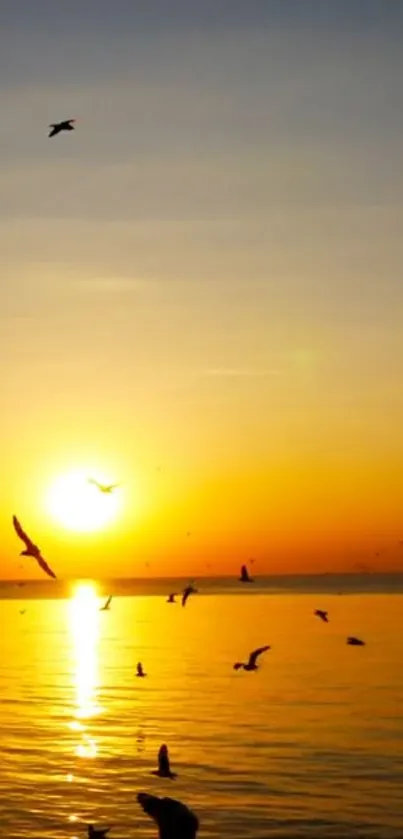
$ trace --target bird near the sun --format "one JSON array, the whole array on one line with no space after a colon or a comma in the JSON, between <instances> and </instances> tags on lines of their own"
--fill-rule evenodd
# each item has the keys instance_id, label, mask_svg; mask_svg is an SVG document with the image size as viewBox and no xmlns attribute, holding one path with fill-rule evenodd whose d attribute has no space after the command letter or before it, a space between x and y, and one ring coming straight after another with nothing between
<instances>
[{"instance_id":1,"label":"bird near the sun","mask_svg":"<svg viewBox=\"0 0 403 839\"><path fill-rule=\"evenodd\" d=\"M327 611L317 609L314 611L314 615L320 618L323 622L327 623L329 622L328 613Z\"/></svg>"},{"instance_id":2,"label":"bird near the sun","mask_svg":"<svg viewBox=\"0 0 403 839\"><path fill-rule=\"evenodd\" d=\"M166 602L169 603L174 603L178 602L176 600L177 593L170 593L168 597Z\"/></svg>"},{"instance_id":3,"label":"bird near the sun","mask_svg":"<svg viewBox=\"0 0 403 839\"><path fill-rule=\"evenodd\" d=\"M249 659L247 663L240 662L236 662L232 667L236 670L243 669L246 671L254 671L258 669L257 658L264 652L270 649L270 645L266 645L251 652Z\"/></svg>"},{"instance_id":4,"label":"bird near the sun","mask_svg":"<svg viewBox=\"0 0 403 839\"><path fill-rule=\"evenodd\" d=\"M88 824L88 839L105 839L111 828L95 828L93 824Z\"/></svg>"},{"instance_id":5,"label":"bird near the sun","mask_svg":"<svg viewBox=\"0 0 403 839\"><path fill-rule=\"evenodd\" d=\"M144 812L154 820L159 830L159 839L196 839L199 823L197 816L185 805L181 802L167 797L161 798L145 793L138 793L137 800Z\"/></svg>"},{"instance_id":6,"label":"bird near the sun","mask_svg":"<svg viewBox=\"0 0 403 839\"><path fill-rule=\"evenodd\" d=\"M58 123L54 123L49 125L50 130L48 137L53 137L62 132L63 131L70 131L75 130L75 126L72 123L76 122L76 120L72 118L72 119L65 120Z\"/></svg>"},{"instance_id":7,"label":"bird near the sun","mask_svg":"<svg viewBox=\"0 0 403 839\"><path fill-rule=\"evenodd\" d=\"M186 606L187 601L191 594L193 594L197 593L197 589L191 584L190 584L184 588L182 595L182 607Z\"/></svg>"},{"instance_id":8,"label":"bird near the sun","mask_svg":"<svg viewBox=\"0 0 403 839\"><path fill-rule=\"evenodd\" d=\"M24 531L17 517L14 514L13 519L13 524L17 535L25 545L25 550L20 553L21 556L26 556L35 559L42 570L50 577L56 580L56 575L44 559L41 554L39 547L35 545Z\"/></svg>"},{"instance_id":9,"label":"bird near the sun","mask_svg":"<svg viewBox=\"0 0 403 839\"><path fill-rule=\"evenodd\" d=\"M354 646L364 646L366 643L362 640L358 638L353 636L349 636L346 641L347 645Z\"/></svg>"},{"instance_id":10,"label":"bird near the sun","mask_svg":"<svg viewBox=\"0 0 403 839\"><path fill-rule=\"evenodd\" d=\"M109 485L101 483L90 477L87 482L94 486L98 489L98 490L104 494L110 494L121 485L117 484L111 484Z\"/></svg>"},{"instance_id":11,"label":"bird near the sun","mask_svg":"<svg viewBox=\"0 0 403 839\"><path fill-rule=\"evenodd\" d=\"M239 581L243 583L252 583L255 581L250 576L246 565L242 565L241 568L240 576Z\"/></svg>"},{"instance_id":12,"label":"bird near the sun","mask_svg":"<svg viewBox=\"0 0 403 839\"><path fill-rule=\"evenodd\" d=\"M140 678L143 678L147 676L148 675L144 672L142 663L138 661L137 665L136 676Z\"/></svg>"},{"instance_id":13,"label":"bird near the sun","mask_svg":"<svg viewBox=\"0 0 403 839\"><path fill-rule=\"evenodd\" d=\"M112 600L112 595L110 595L107 599L103 606L100 609L100 611L106 611L110 610L110 608Z\"/></svg>"},{"instance_id":14,"label":"bird near the sun","mask_svg":"<svg viewBox=\"0 0 403 839\"><path fill-rule=\"evenodd\" d=\"M165 743L159 748L158 759L158 770L152 770L151 774L159 777L173 779L177 778L177 774L172 772L170 766L170 762L169 757L168 748Z\"/></svg>"}]
</instances>

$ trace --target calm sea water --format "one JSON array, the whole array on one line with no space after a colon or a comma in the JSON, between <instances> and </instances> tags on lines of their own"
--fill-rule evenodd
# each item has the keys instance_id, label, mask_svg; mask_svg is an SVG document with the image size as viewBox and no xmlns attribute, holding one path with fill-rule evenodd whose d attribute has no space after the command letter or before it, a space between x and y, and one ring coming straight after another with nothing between
<instances>
[{"instance_id":1,"label":"calm sea water","mask_svg":"<svg viewBox=\"0 0 403 839\"><path fill-rule=\"evenodd\" d=\"M379 593L359 593L353 580L343 597L326 577L312 592L298 585L293 592L269 593L263 586L247 591L209 584L183 608L167 604L162 594L129 596L130 584L121 584L127 595L114 597L110 612L99 612L100 598L107 593L101 583L71 583L68 598L49 599L53 583L21 589L3 586L0 607L2 638L0 645L0 836L51 839L85 836L88 821L113 825L112 837L155 836L155 830L135 803L138 790L176 797L189 805L201 819L200 837L260 839L264 837L402 837L403 831L403 594L385 593L385 582L362 582ZM234 672L232 664L265 642L272 645L257 673ZM169 745L173 769L180 774L174 782L151 777L160 743ZM364 648L347 648L345 638L352 633L368 641ZM329 609L330 623L326 626L312 615L314 608ZM140 659L149 677L143 680L135 678L135 666Z\"/></svg>"}]
</instances>

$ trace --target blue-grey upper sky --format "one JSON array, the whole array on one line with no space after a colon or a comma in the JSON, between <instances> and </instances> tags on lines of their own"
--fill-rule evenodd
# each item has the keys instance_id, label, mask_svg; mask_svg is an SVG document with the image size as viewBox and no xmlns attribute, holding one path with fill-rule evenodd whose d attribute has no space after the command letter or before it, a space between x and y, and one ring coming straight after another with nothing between
<instances>
[{"instance_id":1,"label":"blue-grey upper sky","mask_svg":"<svg viewBox=\"0 0 403 839\"><path fill-rule=\"evenodd\" d=\"M258 459L266 449L297 454L315 447L341 452L376 443L398 454L402 418L402 268L403 4L378 0L260 0L91 0L51 2L13 0L0 11L0 342L4 400L2 414L11 439L28 440L34 426L55 435L54 446L60 448L66 423L74 440L82 439L104 417L109 427L134 426L139 441L153 425L160 447L167 443L157 422L170 404L170 449L189 446L186 457L194 457L195 440L232 452L234 463L241 448ZM48 140L47 124L70 117L77 118L76 132Z\"/></svg>"}]
</instances>

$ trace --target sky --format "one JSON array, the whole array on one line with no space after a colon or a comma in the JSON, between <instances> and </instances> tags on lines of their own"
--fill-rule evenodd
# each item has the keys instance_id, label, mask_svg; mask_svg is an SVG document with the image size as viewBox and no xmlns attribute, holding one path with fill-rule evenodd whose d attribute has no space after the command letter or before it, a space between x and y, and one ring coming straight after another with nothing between
<instances>
[{"instance_id":1,"label":"sky","mask_svg":"<svg viewBox=\"0 0 403 839\"><path fill-rule=\"evenodd\" d=\"M352 571L360 561L387 570L403 569L403 506L403 304L402 189L403 183L402 6L380 0L315 0L147 0L13 1L0 12L0 388L2 482L0 490L1 576L40 575L29 560L21 570L10 516L16 512L61 578L79 574L110 575L233 573L242 561L254 556L258 573ZM62 527L48 507L55 481L78 469L120 484L117 517L105 530L82 534ZM75 117L77 130L48 140L48 124Z\"/></svg>"}]
</instances>

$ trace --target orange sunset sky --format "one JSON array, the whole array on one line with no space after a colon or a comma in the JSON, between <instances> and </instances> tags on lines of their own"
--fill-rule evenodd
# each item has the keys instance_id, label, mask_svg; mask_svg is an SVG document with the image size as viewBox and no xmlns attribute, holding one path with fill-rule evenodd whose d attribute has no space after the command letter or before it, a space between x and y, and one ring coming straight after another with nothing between
<instances>
[{"instance_id":1,"label":"orange sunset sky","mask_svg":"<svg viewBox=\"0 0 403 839\"><path fill-rule=\"evenodd\" d=\"M402 71L401 30L390 12L380 21L372 3L304 4L260 2L136 2L51 4L38 0L29 11L16 0L6 11L2 31L0 92L0 360L1 464L0 509L1 577L42 576L31 560L19 569L19 545L10 521L15 512L59 576L233 573L242 561L255 556L259 573L354 571L357 562L391 570L403 570L403 423ZM122 484L113 496L105 498L85 483L88 476ZM48 123L75 116L76 131L47 139ZM88 520L94 520L94 531L79 532Z\"/></svg>"}]
</instances>

